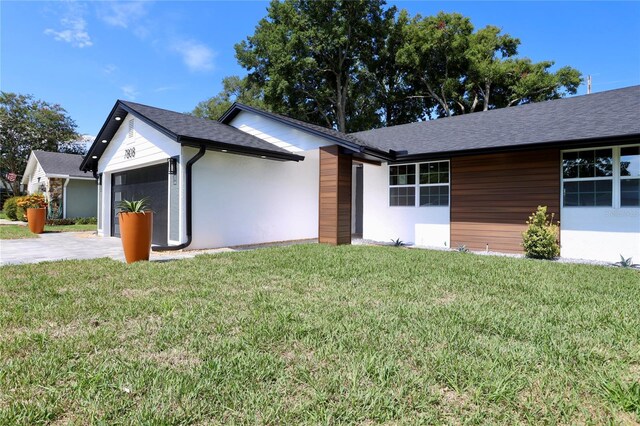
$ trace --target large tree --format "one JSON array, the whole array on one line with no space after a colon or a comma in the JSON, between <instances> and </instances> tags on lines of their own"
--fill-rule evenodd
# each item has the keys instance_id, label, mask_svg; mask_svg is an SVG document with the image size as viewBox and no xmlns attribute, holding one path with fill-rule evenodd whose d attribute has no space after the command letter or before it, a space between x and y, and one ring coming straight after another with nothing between
<instances>
[{"instance_id":1,"label":"large tree","mask_svg":"<svg viewBox=\"0 0 640 426\"><path fill-rule=\"evenodd\" d=\"M268 9L268 16L260 21L253 35L236 45L236 55L240 64L248 70L250 81L263 87L265 103L277 112L285 113L295 117L344 131L355 131L371 127L371 122L377 120L379 104L370 96L373 85L363 59L373 56L374 47L383 38L388 27L386 20L393 16L395 9L390 12L384 10L384 0L335 0L325 1L303 0L273 0Z\"/></svg>"},{"instance_id":2,"label":"large tree","mask_svg":"<svg viewBox=\"0 0 640 426\"><path fill-rule=\"evenodd\" d=\"M516 57L520 40L507 34L501 34L500 28L488 26L475 32L470 19L459 14L441 12L435 16L423 17L417 14L405 27L407 43L398 51L396 59L400 65L408 69L408 75L413 82L414 96L429 98L435 102L435 110L430 112L442 117L478 111L481 104L483 110L506 107L526 103L559 98L567 94L575 94L582 80L580 72L570 67L564 67L555 72L550 70L554 63L550 61L535 63L529 59Z\"/></svg>"},{"instance_id":3,"label":"large tree","mask_svg":"<svg viewBox=\"0 0 640 426\"><path fill-rule=\"evenodd\" d=\"M31 150L40 150L77 153L83 153L84 147L77 141L76 124L68 115L64 108L57 104L51 104L44 101L35 99L30 95L24 95L6 92L0 92L0 180L16 194L19 193L20 177L11 183L8 179L8 174L13 173L19 176L23 173Z\"/></svg>"},{"instance_id":4,"label":"large tree","mask_svg":"<svg viewBox=\"0 0 640 426\"><path fill-rule=\"evenodd\" d=\"M208 118L214 120L219 119L229 108L236 101L247 105L264 109L270 109L264 104L262 90L254 84L250 83L247 77L229 76L224 78L222 82L223 88L218 94L206 100L199 103L192 112L193 115L203 118Z\"/></svg>"}]
</instances>

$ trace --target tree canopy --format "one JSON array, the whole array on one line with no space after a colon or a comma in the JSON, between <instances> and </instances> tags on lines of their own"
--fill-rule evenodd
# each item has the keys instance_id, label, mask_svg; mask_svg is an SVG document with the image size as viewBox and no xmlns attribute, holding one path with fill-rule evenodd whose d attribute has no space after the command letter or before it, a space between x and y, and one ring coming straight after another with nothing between
<instances>
[{"instance_id":1,"label":"tree canopy","mask_svg":"<svg viewBox=\"0 0 640 426\"><path fill-rule=\"evenodd\" d=\"M491 25L476 30L469 18L457 13L440 13L434 16L409 16L408 12L391 7L387 8L384 0L283 0L272 0L266 15L258 24L254 33L235 46L238 63L248 71L247 77L224 81L224 91L196 107L193 114L217 118L235 99L276 112L343 131L351 132L439 117L513 106L519 104L554 99L575 93L582 80L580 71L567 66L553 71L554 61L534 62L518 55L520 40Z\"/></svg>"},{"instance_id":2,"label":"tree canopy","mask_svg":"<svg viewBox=\"0 0 640 426\"><path fill-rule=\"evenodd\" d=\"M19 192L20 178L10 183L7 176L10 172L20 176L24 171L31 150L42 150L75 153L83 153L84 147L77 142L76 123L70 118L64 108L57 104L52 104L36 99L32 96L0 91L0 180L16 194Z\"/></svg>"}]
</instances>

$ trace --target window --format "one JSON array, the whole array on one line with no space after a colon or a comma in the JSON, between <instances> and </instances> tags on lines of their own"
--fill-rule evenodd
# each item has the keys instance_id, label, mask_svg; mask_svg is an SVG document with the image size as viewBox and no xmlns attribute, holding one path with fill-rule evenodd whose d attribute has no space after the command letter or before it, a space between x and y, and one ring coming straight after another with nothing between
<instances>
[{"instance_id":1,"label":"window","mask_svg":"<svg viewBox=\"0 0 640 426\"><path fill-rule=\"evenodd\" d=\"M562 173L563 207L640 207L640 145L562 152Z\"/></svg>"},{"instance_id":2,"label":"window","mask_svg":"<svg viewBox=\"0 0 640 426\"><path fill-rule=\"evenodd\" d=\"M409 165L389 166L390 204L390 206L415 206L415 165Z\"/></svg>"},{"instance_id":3,"label":"window","mask_svg":"<svg viewBox=\"0 0 640 426\"><path fill-rule=\"evenodd\" d=\"M620 150L620 203L621 207L640 207L640 145L633 147L622 147Z\"/></svg>"},{"instance_id":4,"label":"window","mask_svg":"<svg viewBox=\"0 0 640 426\"><path fill-rule=\"evenodd\" d=\"M419 206L449 206L449 161L438 161L436 162L391 166L389 168L389 183L390 187L389 196L389 202L390 206L416 206L416 200ZM416 172L418 172L418 179L416 179Z\"/></svg>"},{"instance_id":5,"label":"window","mask_svg":"<svg viewBox=\"0 0 640 426\"><path fill-rule=\"evenodd\" d=\"M563 192L563 203L564 207L579 206L612 206L613 194L613 149L588 150L567 152L562 154Z\"/></svg>"},{"instance_id":6,"label":"window","mask_svg":"<svg viewBox=\"0 0 640 426\"><path fill-rule=\"evenodd\" d=\"M440 162L435 162L420 164L420 206L449 206L449 164L447 160Z\"/></svg>"}]
</instances>

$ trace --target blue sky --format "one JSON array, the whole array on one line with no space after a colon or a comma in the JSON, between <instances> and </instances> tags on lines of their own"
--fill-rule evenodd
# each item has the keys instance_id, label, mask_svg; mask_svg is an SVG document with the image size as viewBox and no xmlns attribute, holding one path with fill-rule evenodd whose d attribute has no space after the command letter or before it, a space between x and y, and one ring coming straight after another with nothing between
<instances>
[{"instance_id":1,"label":"blue sky","mask_svg":"<svg viewBox=\"0 0 640 426\"><path fill-rule=\"evenodd\" d=\"M4 91L33 94L37 98L62 105L76 122L80 132L95 135L117 99L125 99L183 112L191 111L198 102L216 94L221 88L220 81L224 76L245 73L235 60L233 45L252 34L259 19L266 15L267 2L238 1L234 2L211 1L185 2L19 2L3 0L0 4L0 88ZM640 84L640 2L416 2L389 2L414 14L431 15L439 11L458 12L470 17L476 28L491 24L501 27L503 31L521 39L520 55L537 60L554 60L557 66L570 65L593 77L593 92ZM587 92L583 85L579 94Z\"/></svg>"}]
</instances>

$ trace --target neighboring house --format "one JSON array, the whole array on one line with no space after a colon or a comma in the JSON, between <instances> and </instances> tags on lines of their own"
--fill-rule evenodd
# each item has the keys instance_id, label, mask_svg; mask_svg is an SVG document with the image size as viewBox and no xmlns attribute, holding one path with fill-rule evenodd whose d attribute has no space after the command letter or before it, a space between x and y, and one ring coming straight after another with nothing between
<instances>
[{"instance_id":1,"label":"neighboring house","mask_svg":"<svg viewBox=\"0 0 640 426\"><path fill-rule=\"evenodd\" d=\"M96 180L91 174L80 171L80 166L83 160L81 155L35 150L30 153L27 165L22 178L22 182L29 194L38 193L43 193L49 204L48 211L48 217L56 218L95 217L97 213L97 189Z\"/></svg>"},{"instance_id":2,"label":"neighboring house","mask_svg":"<svg viewBox=\"0 0 640 426\"><path fill-rule=\"evenodd\" d=\"M315 238L321 242L336 244L350 243L353 234L381 242L397 238L416 245L449 248L464 245L473 250L522 252L521 235L528 217L539 205L546 205L560 222L561 256L614 261L621 255L640 259L640 85L601 93L349 134L325 128L236 103L217 122L130 102L117 101L80 168L99 177L99 234L119 236L115 204L123 198L151 197L154 211L154 244L161 246L204 248Z\"/></svg>"}]
</instances>

